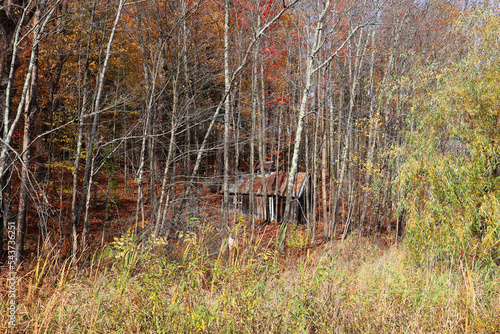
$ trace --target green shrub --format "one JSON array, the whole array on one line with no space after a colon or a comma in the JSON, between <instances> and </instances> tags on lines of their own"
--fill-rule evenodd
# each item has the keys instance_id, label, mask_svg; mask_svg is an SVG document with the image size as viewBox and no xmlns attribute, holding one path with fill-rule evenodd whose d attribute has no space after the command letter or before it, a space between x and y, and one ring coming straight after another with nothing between
<instances>
[{"instance_id":1,"label":"green shrub","mask_svg":"<svg viewBox=\"0 0 500 334\"><path fill-rule=\"evenodd\" d=\"M402 202L408 213L405 240L413 257L422 262L444 261L454 263L466 257L467 261L483 264L500 260L499 248L500 238L500 172L500 52L496 44L500 34L500 18L488 13L473 13L458 20L456 30L474 42L474 48L465 59L446 69L431 68L416 73L415 85L417 93L414 98L407 143L405 149L406 162L403 167L399 179L404 198Z\"/></svg>"}]
</instances>

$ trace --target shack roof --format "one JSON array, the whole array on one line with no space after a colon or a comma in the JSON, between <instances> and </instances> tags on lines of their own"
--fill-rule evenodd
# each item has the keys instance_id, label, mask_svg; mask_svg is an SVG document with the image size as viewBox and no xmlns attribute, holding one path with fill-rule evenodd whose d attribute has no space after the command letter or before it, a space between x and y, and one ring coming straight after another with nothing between
<instances>
[{"instance_id":1,"label":"shack roof","mask_svg":"<svg viewBox=\"0 0 500 334\"><path fill-rule=\"evenodd\" d=\"M274 172L275 168L275 164L274 161L265 161L263 164L264 170L267 172ZM259 171L260 169L260 164L257 164L255 170Z\"/></svg>"},{"instance_id":2,"label":"shack roof","mask_svg":"<svg viewBox=\"0 0 500 334\"><path fill-rule=\"evenodd\" d=\"M266 189L264 189L263 183L263 179L261 175L256 175L254 179L254 191L255 195L260 196L268 195L269 196L286 196L286 190L288 174L289 173L275 172L265 176L266 184ZM229 193L234 194L250 194L250 174L245 174L238 179L232 182L229 188ZM298 172L293 188L292 195L294 197L301 197L309 177L309 174L305 172Z\"/></svg>"}]
</instances>

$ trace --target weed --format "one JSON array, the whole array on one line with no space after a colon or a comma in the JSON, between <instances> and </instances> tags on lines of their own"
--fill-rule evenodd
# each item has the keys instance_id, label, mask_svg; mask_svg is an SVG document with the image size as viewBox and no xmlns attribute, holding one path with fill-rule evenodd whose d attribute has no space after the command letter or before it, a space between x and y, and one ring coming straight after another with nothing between
<instances>
[{"instance_id":1,"label":"weed","mask_svg":"<svg viewBox=\"0 0 500 334\"><path fill-rule=\"evenodd\" d=\"M19 331L24 332L75 332L119 332L170 333L180 332L235 333L333 333L383 333L404 332L491 333L500 331L500 276L497 270L474 269L473 263L463 262L456 267L416 266L403 247L384 249L361 237L350 238L341 243L331 243L326 251L298 255L293 266L269 245L263 244L261 237L249 233L244 226L237 226L228 233L204 225L195 231L180 233L175 245L165 239L153 237L139 245L128 233L117 239L89 263L84 271L51 256L40 258L35 268L24 279L30 290L19 299ZM295 233L296 245L304 245L308 235ZM233 247L229 248L229 238L233 239ZM6 325L6 319L3 313L0 319ZM0 307L7 307L2 298Z\"/></svg>"}]
</instances>

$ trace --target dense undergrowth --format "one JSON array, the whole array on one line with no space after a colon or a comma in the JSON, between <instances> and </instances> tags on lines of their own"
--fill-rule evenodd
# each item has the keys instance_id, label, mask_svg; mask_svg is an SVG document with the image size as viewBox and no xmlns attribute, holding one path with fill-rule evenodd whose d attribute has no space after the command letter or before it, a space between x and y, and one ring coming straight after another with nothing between
<instances>
[{"instance_id":1,"label":"dense undergrowth","mask_svg":"<svg viewBox=\"0 0 500 334\"><path fill-rule=\"evenodd\" d=\"M241 228L225 238L214 229L206 227L197 233L182 235L175 244L168 244L162 239L136 245L127 234L93 257L83 270L60 260L53 253L40 258L32 271L23 277L19 285L22 292L18 304L17 331L32 333L182 333L195 332L218 333L387 333L402 332L489 333L500 332L500 277L498 268L474 269L472 263L457 261L453 266L445 267L438 265L417 266L407 256L403 246L389 248L377 245L374 241L354 236L346 240L328 244L323 248L308 252L289 244L287 255L279 255L271 243L267 245ZM2 311L1 326L6 329L7 319ZM7 302L4 296L1 307L5 311Z\"/></svg>"},{"instance_id":2,"label":"dense undergrowth","mask_svg":"<svg viewBox=\"0 0 500 334\"><path fill-rule=\"evenodd\" d=\"M431 260L453 265L465 256L469 262L479 262L481 266L500 265L500 59L499 55L500 35L500 18L490 11L478 11L457 20L454 31L459 31L475 42L467 56L445 68L437 67L432 64L424 69L416 68L412 84L415 91L409 116L410 130L405 133L405 143L403 151L404 163L398 176L402 193L400 205L407 210L405 241L413 258L423 264Z\"/></svg>"}]
</instances>

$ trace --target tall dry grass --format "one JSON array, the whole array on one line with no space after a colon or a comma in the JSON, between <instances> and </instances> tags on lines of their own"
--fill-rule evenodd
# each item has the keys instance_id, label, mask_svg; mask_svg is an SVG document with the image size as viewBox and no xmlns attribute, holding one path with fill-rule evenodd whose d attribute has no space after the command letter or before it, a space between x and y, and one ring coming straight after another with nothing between
<instances>
[{"instance_id":1,"label":"tall dry grass","mask_svg":"<svg viewBox=\"0 0 500 334\"><path fill-rule=\"evenodd\" d=\"M188 333L196 332L217 333L500 333L500 277L498 268L473 268L473 264L461 262L449 267L414 265L407 256L404 247L382 248L368 239L353 237L343 242L331 243L316 251L299 256L277 254L272 244L264 245L262 240L242 230L234 230L229 238L208 227L196 233L183 234L175 246L159 239L137 246L129 235L118 239L84 266L73 265L50 254L39 259L34 269L21 280L20 288L23 292L18 304L17 332L34 333ZM0 313L2 328L7 328L6 311ZM7 302L6 297L1 300L1 309L6 310Z\"/></svg>"}]
</instances>

